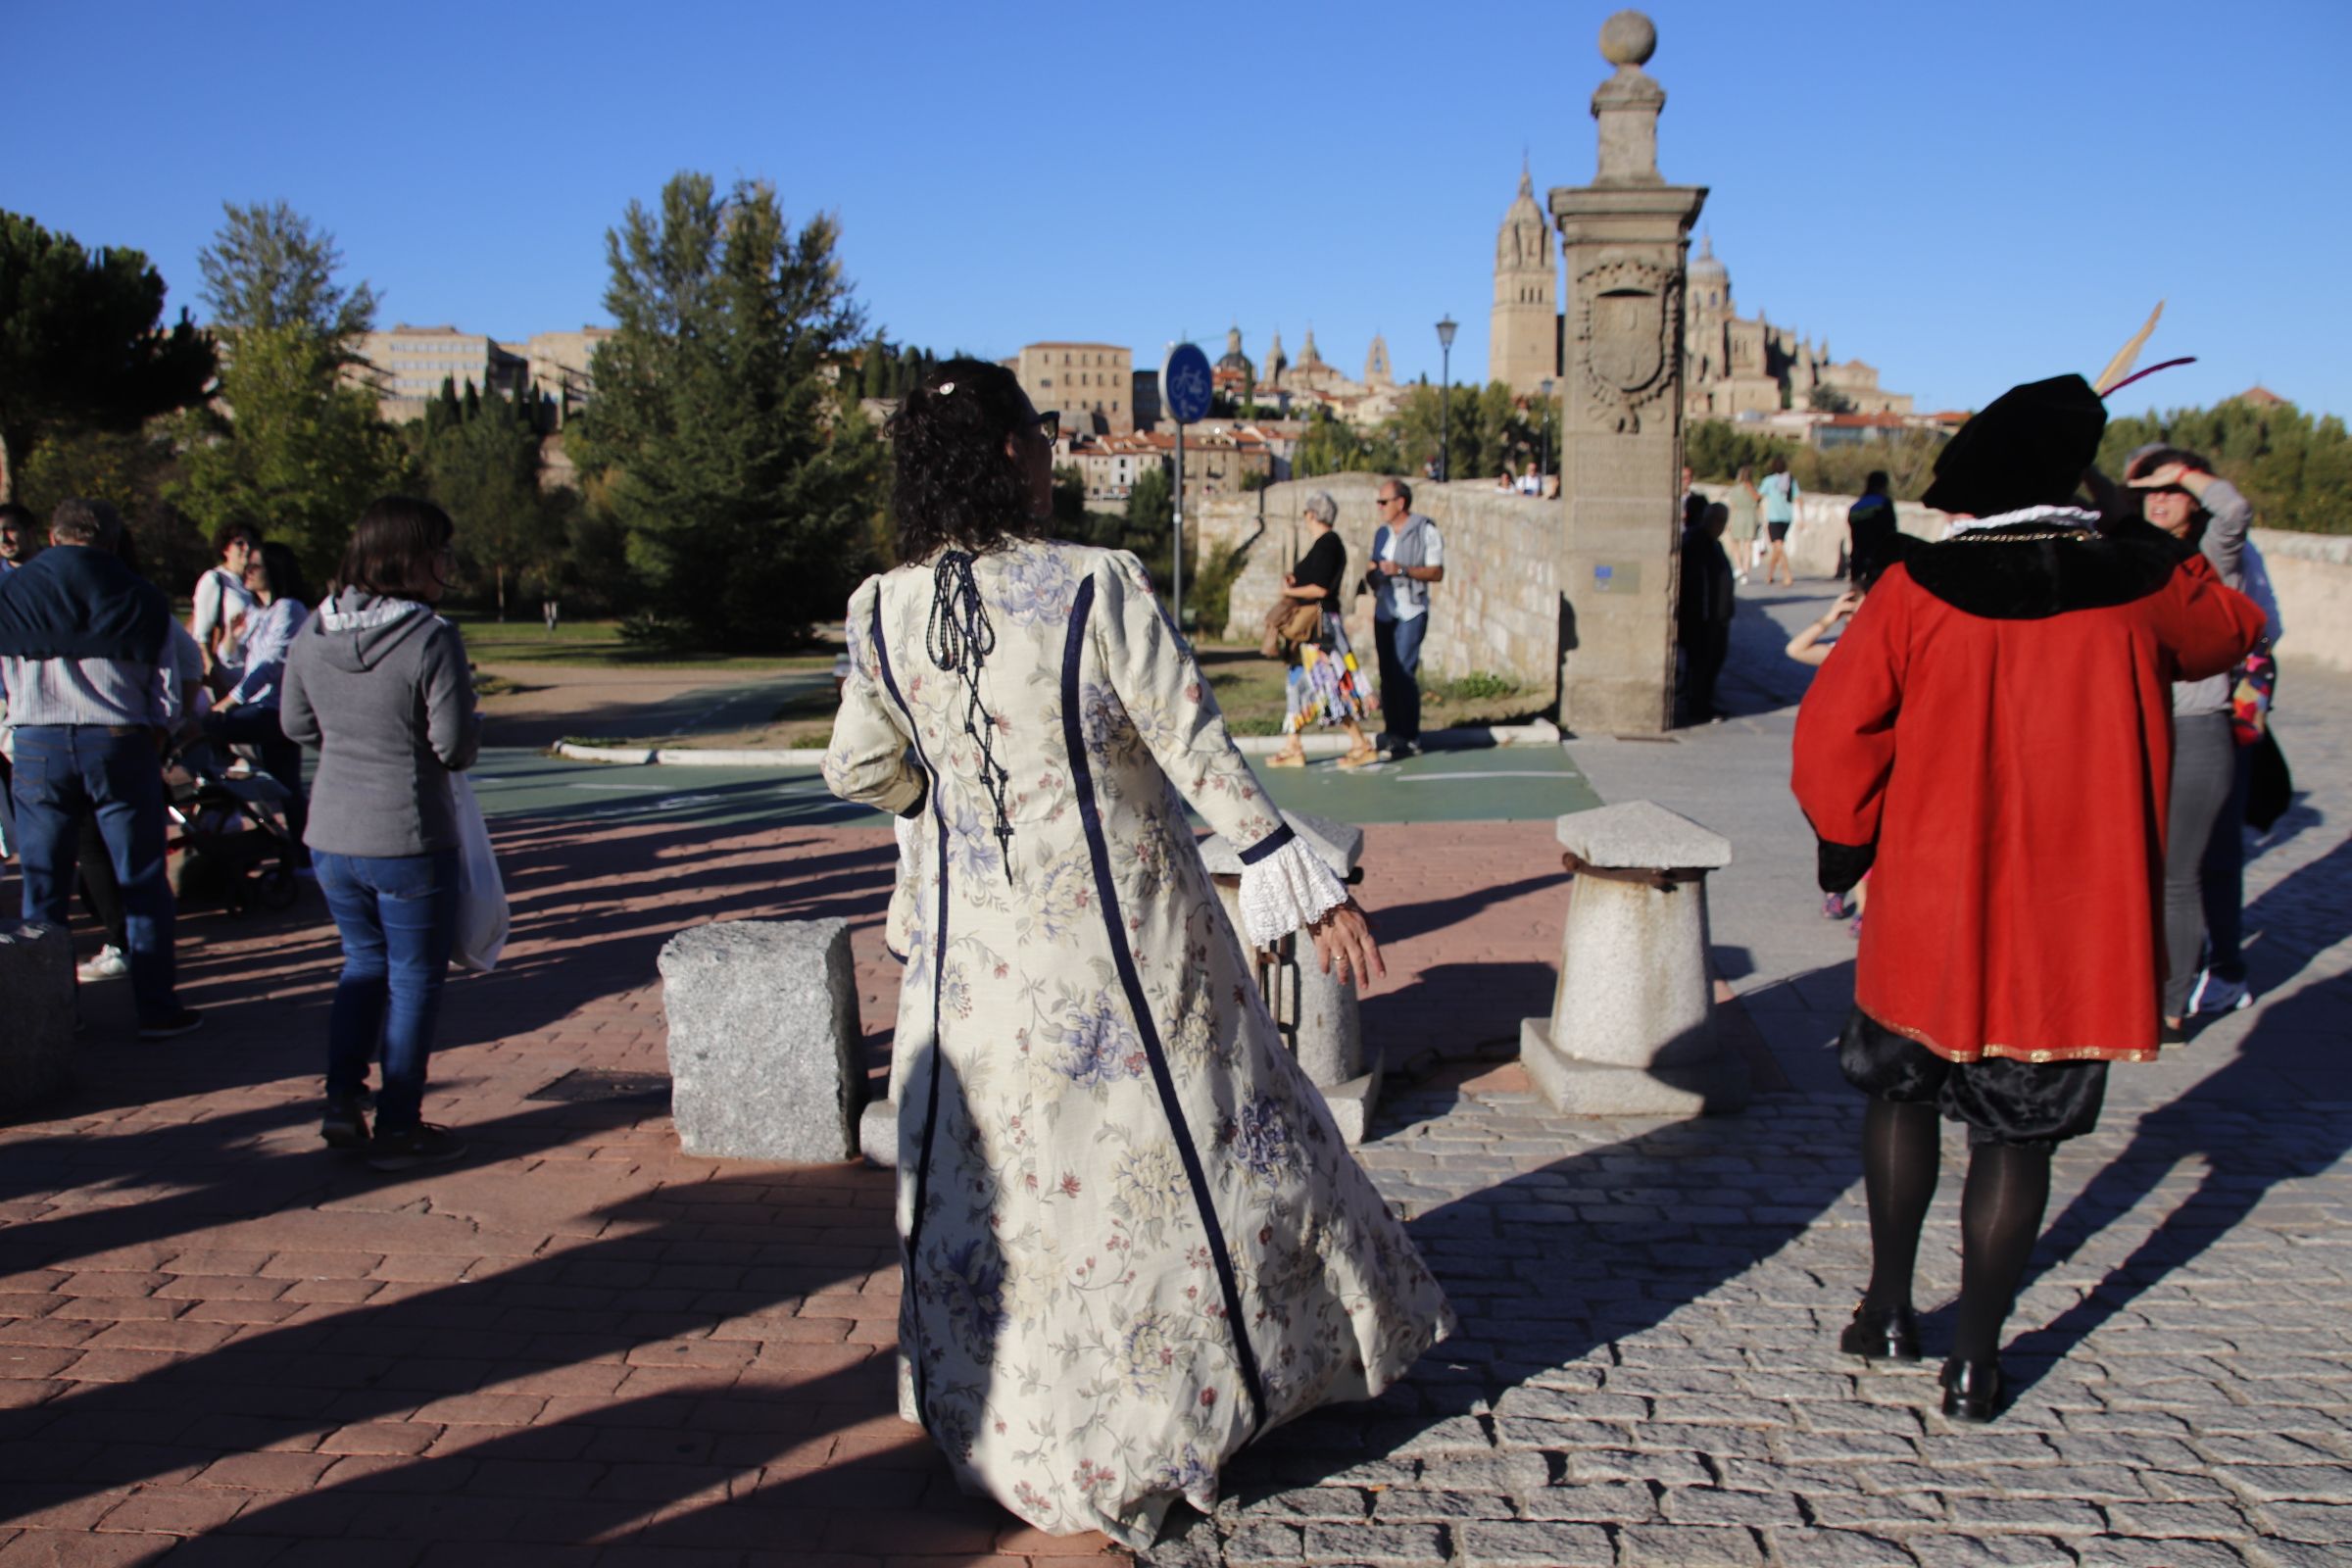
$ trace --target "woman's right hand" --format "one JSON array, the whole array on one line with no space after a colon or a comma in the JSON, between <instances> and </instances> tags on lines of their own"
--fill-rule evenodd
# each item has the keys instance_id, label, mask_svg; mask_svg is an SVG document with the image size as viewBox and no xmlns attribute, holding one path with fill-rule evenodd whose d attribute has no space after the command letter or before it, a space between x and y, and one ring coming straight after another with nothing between
<instances>
[{"instance_id":1,"label":"woman's right hand","mask_svg":"<svg viewBox=\"0 0 2352 1568\"><path fill-rule=\"evenodd\" d=\"M1368 978L1386 978L1386 970L1367 914L1352 897L1307 927L1318 956L1322 972L1335 975L1342 982L1353 981L1359 985Z\"/></svg>"},{"instance_id":2,"label":"woman's right hand","mask_svg":"<svg viewBox=\"0 0 2352 1568\"><path fill-rule=\"evenodd\" d=\"M1854 613L1858 609L1864 597L1861 589L1847 588L1834 604L1827 618L1829 624L1834 625Z\"/></svg>"}]
</instances>

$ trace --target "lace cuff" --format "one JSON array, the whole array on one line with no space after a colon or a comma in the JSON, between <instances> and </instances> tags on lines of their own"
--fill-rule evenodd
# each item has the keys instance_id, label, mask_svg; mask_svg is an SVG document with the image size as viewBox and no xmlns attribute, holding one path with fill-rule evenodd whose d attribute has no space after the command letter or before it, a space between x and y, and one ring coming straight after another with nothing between
<instances>
[{"instance_id":1,"label":"lace cuff","mask_svg":"<svg viewBox=\"0 0 2352 1568\"><path fill-rule=\"evenodd\" d=\"M1241 877L1240 897L1247 939L1262 948L1317 920L1348 899L1348 889L1304 841L1294 836L1265 858L1244 867Z\"/></svg>"}]
</instances>

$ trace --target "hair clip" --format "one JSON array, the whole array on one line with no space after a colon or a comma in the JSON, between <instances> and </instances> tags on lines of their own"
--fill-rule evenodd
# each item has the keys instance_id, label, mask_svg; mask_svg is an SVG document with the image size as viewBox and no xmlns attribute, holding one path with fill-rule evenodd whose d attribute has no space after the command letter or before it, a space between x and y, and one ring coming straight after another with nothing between
<instances>
[{"instance_id":1,"label":"hair clip","mask_svg":"<svg viewBox=\"0 0 2352 1568\"><path fill-rule=\"evenodd\" d=\"M937 391L942 395L952 394L955 390L956 385L953 380L939 384Z\"/></svg>"}]
</instances>

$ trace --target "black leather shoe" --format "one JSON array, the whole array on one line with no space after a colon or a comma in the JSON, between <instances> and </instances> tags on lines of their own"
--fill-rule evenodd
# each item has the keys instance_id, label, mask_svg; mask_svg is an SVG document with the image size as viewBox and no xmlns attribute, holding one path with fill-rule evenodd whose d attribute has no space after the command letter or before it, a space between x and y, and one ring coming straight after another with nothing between
<instances>
[{"instance_id":1,"label":"black leather shoe","mask_svg":"<svg viewBox=\"0 0 2352 1568\"><path fill-rule=\"evenodd\" d=\"M1946 1417L1956 1421L1979 1424L1990 1421L1997 1412L2006 1386L1998 1361L1965 1362L1953 1360L1945 1363L1940 1376L1943 1392L1941 1409Z\"/></svg>"},{"instance_id":2,"label":"black leather shoe","mask_svg":"<svg viewBox=\"0 0 2352 1568\"><path fill-rule=\"evenodd\" d=\"M1842 1351L1871 1360L1884 1359L1914 1363L1921 1359L1916 1315L1909 1306L1886 1309L1872 1309L1867 1302L1857 1305L1853 1319L1841 1332L1838 1346Z\"/></svg>"}]
</instances>

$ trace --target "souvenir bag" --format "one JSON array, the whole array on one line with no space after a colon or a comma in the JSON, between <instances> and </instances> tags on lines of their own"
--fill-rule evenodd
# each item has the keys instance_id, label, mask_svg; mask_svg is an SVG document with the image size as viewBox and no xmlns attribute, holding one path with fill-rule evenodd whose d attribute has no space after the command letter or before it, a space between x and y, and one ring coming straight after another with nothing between
<instances>
[{"instance_id":1,"label":"souvenir bag","mask_svg":"<svg viewBox=\"0 0 2352 1568\"><path fill-rule=\"evenodd\" d=\"M463 968L481 973L495 970L510 931L510 910L496 858L476 797L464 773L452 773L449 780L453 810L459 833L459 905L453 959Z\"/></svg>"}]
</instances>

